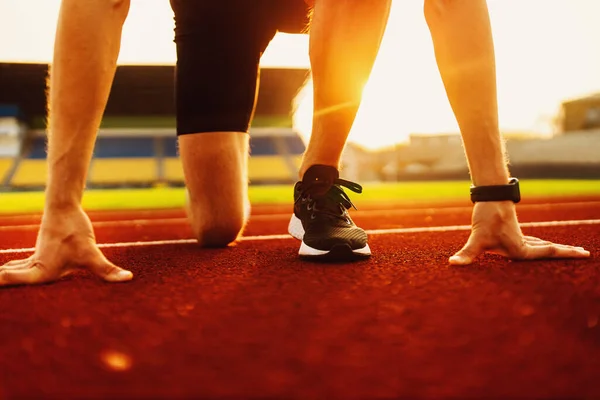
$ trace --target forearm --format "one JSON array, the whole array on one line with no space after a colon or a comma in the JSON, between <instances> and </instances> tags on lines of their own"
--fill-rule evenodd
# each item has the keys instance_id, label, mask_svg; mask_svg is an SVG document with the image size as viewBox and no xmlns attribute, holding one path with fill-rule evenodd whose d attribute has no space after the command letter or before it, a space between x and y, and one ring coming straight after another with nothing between
<instances>
[{"instance_id":1,"label":"forearm","mask_svg":"<svg viewBox=\"0 0 600 400\"><path fill-rule=\"evenodd\" d=\"M460 128L473 183L479 185L504 184L508 182L509 175L506 164L504 144L499 131L494 46L486 0L425 0L425 16L431 32L438 66L451 105Z\"/></svg>"},{"instance_id":2,"label":"forearm","mask_svg":"<svg viewBox=\"0 0 600 400\"><path fill-rule=\"evenodd\" d=\"M53 62L50 68L48 104L48 179L46 197L47 207L72 207L80 204L97 133L110 91L116 68L116 64L120 48L122 26L129 10L129 0L118 1L94 0L63 0L61 7L56 35Z\"/></svg>"}]
</instances>

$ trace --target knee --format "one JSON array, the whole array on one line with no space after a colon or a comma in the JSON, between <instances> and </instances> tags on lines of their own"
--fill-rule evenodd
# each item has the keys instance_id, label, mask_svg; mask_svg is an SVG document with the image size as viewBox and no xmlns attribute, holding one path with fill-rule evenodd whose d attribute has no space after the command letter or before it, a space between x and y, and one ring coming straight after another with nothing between
<instances>
[{"instance_id":1,"label":"knee","mask_svg":"<svg viewBox=\"0 0 600 400\"><path fill-rule=\"evenodd\" d=\"M245 221L243 217L230 217L220 216L220 218L210 221L197 221L192 223L192 227L195 237L195 238L200 246L212 248L217 247L225 247L237 240L241 233L245 225Z\"/></svg>"},{"instance_id":2,"label":"knee","mask_svg":"<svg viewBox=\"0 0 600 400\"><path fill-rule=\"evenodd\" d=\"M227 207L228 202L224 201L219 204L206 204L190 203L188 196L186 199L186 211L192 230L194 237L201 247L225 247L236 241L241 234L249 217L250 211L249 201L242 208L235 204L230 204Z\"/></svg>"}]
</instances>

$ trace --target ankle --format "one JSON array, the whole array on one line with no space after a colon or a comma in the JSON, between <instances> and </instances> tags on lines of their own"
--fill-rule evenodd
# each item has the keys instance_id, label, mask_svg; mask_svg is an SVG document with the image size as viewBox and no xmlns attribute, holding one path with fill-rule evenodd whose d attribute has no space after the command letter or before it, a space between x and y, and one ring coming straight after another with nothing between
<instances>
[{"instance_id":1,"label":"ankle","mask_svg":"<svg viewBox=\"0 0 600 400\"><path fill-rule=\"evenodd\" d=\"M330 162L319 160L320 161L309 162L305 159L302 164L299 170L299 176L300 180L303 180L305 175L306 175L307 171L312 170L310 171L319 170L332 170L329 168L334 168L338 173L339 178L339 163L335 162Z\"/></svg>"}]
</instances>

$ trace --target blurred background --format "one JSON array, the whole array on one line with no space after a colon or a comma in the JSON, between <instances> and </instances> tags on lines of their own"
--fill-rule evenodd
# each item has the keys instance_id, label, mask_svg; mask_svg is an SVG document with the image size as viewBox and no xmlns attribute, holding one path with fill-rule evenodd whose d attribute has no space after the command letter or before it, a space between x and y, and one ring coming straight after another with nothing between
<instances>
[{"instance_id":1,"label":"blurred background","mask_svg":"<svg viewBox=\"0 0 600 400\"><path fill-rule=\"evenodd\" d=\"M598 50L600 3L596 0L488 0L496 43L500 119L514 176L535 179L600 179L600 54ZM390 20L373 73L365 88L363 102L343 157L343 178L363 182L469 180L458 128L445 96L422 11L422 0L394 1ZM132 0L130 15L126 23L119 66L90 167L88 188L181 186L184 180L177 153L173 97L173 81L175 54L173 39L173 17L168 0ZM45 88L60 0L0 0L0 191L43 190L46 178ZM308 65L308 41L306 35L277 35L262 59L260 90L251 136L250 181L255 185L295 182L299 162L310 134L312 98Z\"/></svg>"}]
</instances>

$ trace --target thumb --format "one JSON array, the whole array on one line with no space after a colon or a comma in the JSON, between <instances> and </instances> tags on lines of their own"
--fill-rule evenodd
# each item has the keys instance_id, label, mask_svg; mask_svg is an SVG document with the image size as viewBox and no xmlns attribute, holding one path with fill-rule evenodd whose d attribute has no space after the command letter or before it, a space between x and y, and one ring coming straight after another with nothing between
<instances>
[{"instance_id":1,"label":"thumb","mask_svg":"<svg viewBox=\"0 0 600 400\"><path fill-rule=\"evenodd\" d=\"M474 240L470 239L464 247L449 258L449 263L453 265L468 265L472 263L483 251L482 247L479 243Z\"/></svg>"},{"instance_id":2,"label":"thumb","mask_svg":"<svg viewBox=\"0 0 600 400\"><path fill-rule=\"evenodd\" d=\"M122 282L131 280L134 277L132 272L119 267L114 264L106 259L103 255L96 256L92 262L88 264L90 270L100 277L109 282Z\"/></svg>"}]
</instances>

